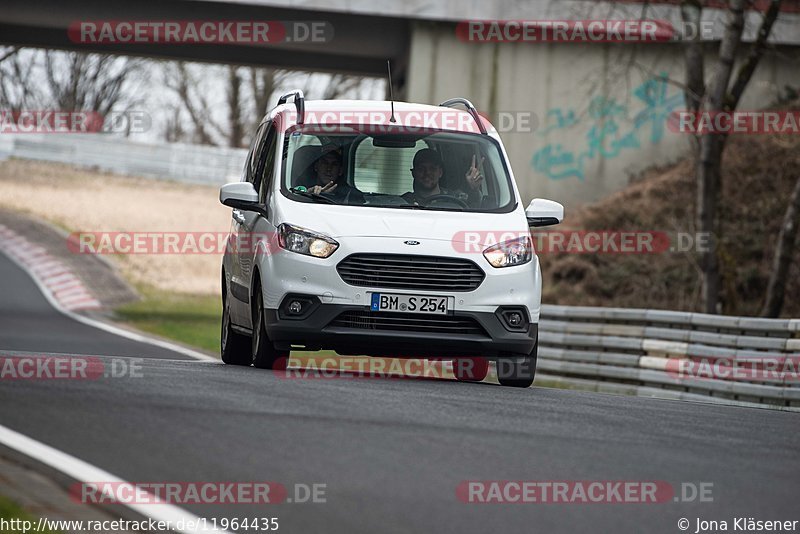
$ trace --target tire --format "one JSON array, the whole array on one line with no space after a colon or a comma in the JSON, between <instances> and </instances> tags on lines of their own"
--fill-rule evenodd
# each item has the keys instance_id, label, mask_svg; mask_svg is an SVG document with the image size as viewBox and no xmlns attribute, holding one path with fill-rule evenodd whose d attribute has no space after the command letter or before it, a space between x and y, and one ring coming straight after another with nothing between
<instances>
[{"instance_id":1,"label":"tire","mask_svg":"<svg viewBox=\"0 0 800 534\"><path fill-rule=\"evenodd\" d=\"M538 338L537 342L530 354L526 355L513 354L513 358L499 358L497 361L497 372L500 385L509 387L526 388L530 387L533 383L535 377L538 349Z\"/></svg>"},{"instance_id":2,"label":"tire","mask_svg":"<svg viewBox=\"0 0 800 534\"><path fill-rule=\"evenodd\" d=\"M475 382L479 382L485 379L488 374L489 364L487 358L477 357L471 358L461 358L453 360L453 372L457 381Z\"/></svg>"},{"instance_id":3,"label":"tire","mask_svg":"<svg viewBox=\"0 0 800 534\"><path fill-rule=\"evenodd\" d=\"M227 364L243 366L248 366L252 363L251 350L251 337L235 332L232 327L230 316L230 295L223 295L223 309L221 323L220 349L222 361ZM227 291L224 287L222 291Z\"/></svg>"},{"instance_id":4,"label":"tire","mask_svg":"<svg viewBox=\"0 0 800 534\"><path fill-rule=\"evenodd\" d=\"M285 369L290 355L289 351L277 351L268 337L265 325L263 310L263 298L260 286L255 286L252 311L253 325L253 333L251 346L252 362L255 367L261 369L268 369L281 370Z\"/></svg>"}]
</instances>

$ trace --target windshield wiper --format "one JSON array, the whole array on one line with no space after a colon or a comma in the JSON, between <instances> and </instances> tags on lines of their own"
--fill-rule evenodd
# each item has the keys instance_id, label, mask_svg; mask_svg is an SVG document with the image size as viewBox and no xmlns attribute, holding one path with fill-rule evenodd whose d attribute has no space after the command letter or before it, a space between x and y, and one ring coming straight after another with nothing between
<instances>
[{"instance_id":1,"label":"windshield wiper","mask_svg":"<svg viewBox=\"0 0 800 534\"><path fill-rule=\"evenodd\" d=\"M335 204L340 204L329 197L327 197L317 194L312 193L308 191L299 190L295 188L289 190L294 194L308 198L310 198L316 201L321 201L326 203Z\"/></svg>"},{"instance_id":2,"label":"windshield wiper","mask_svg":"<svg viewBox=\"0 0 800 534\"><path fill-rule=\"evenodd\" d=\"M458 212L464 211L464 208L458 207L446 207L438 206L434 207L425 205L427 206L421 206L422 209L433 211L460 211Z\"/></svg>"},{"instance_id":3,"label":"windshield wiper","mask_svg":"<svg viewBox=\"0 0 800 534\"><path fill-rule=\"evenodd\" d=\"M455 208L440 206L434 206L418 204L410 204L407 206L391 206L394 207L398 207L407 209L409 208L413 209L417 209L429 211L464 211L464 209L460 207L453 207Z\"/></svg>"},{"instance_id":4,"label":"windshield wiper","mask_svg":"<svg viewBox=\"0 0 800 534\"><path fill-rule=\"evenodd\" d=\"M440 207L439 206L435 207L431 206L416 204L370 204L371 206L376 207L395 209L426 210L424 211L464 211L463 208L458 207L454 208Z\"/></svg>"}]
</instances>

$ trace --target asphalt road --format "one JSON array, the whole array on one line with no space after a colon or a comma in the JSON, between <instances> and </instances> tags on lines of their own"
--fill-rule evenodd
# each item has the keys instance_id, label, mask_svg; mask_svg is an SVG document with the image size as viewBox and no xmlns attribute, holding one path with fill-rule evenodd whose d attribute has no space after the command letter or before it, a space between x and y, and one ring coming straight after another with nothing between
<instances>
[{"instance_id":1,"label":"asphalt road","mask_svg":"<svg viewBox=\"0 0 800 534\"><path fill-rule=\"evenodd\" d=\"M75 321L65 316L53 308L27 273L0 252L0 351L18 351L55 353L178 359L185 360L189 357L148 344L136 342Z\"/></svg>"},{"instance_id":2,"label":"asphalt road","mask_svg":"<svg viewBox=\"0 0 800 534\"><path fill-rule=\"evenodd\" d=\"M790 413L540 388L522 390L442 380L334 379L330 380L287 380L269 371L166 358L164 352L79 325L42 306L36 288L0 255L0 349L145 357L140 378L52 381L0 381L0 423L93 464L131 482L180 481L276 481L290 488L296 483L326 485L326 503L265 505L185 506L200 517L279 517L280 533L465 532L679 532L678 519L689 518L694 533L696 518L733 521L735 517L781 520L800 519L796 500L800 485L800 418ZM644 504L465 504L456 499L456 487L464 480L607 481L666 481L679 488L681 483L713 483L712 502Z\"/></svg>"}]
</instances>

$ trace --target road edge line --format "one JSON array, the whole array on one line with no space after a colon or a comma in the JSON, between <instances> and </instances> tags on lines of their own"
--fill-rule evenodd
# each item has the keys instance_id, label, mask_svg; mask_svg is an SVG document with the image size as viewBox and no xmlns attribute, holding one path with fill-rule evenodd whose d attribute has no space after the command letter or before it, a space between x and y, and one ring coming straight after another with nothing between
<instances>
[{"instance_id":1,"label":"road edge line","mask_svg":"<svg viewBox=\"0 0 800 534\"><path fill-rule=\"evenodd\" d=\"M79 322L134 341L145 343L176 352L200 361L222 362L219 359L185 347L124 329L101 321L80 315L65 308L58 302L39 278L25 265L16 258L0 249L4 256L21 269L33 280L37 287L54 309L66 316Z\"/></svg>"},{"instance_id":2,"label":"road edge line","mask_svg":"<svg viewBox=\"0 0 800 534\"><path fill-rule=\"evenodd\" d=\"M80 483L104 482L133 485L85 461L70 455L0 424L0 444L47 467L64 475L70 479ZM199 517L177 506L168 503L148 504L124 503L117 503L144 517L158 521L169 521L171 526L177 526L179 520L185 524L190 521L199 524ZM189 534L197 532L220 532L224 534L231 534L225 530L210 528L202 529L175 529L171 531Z\"/></svg>"}]
</instances>

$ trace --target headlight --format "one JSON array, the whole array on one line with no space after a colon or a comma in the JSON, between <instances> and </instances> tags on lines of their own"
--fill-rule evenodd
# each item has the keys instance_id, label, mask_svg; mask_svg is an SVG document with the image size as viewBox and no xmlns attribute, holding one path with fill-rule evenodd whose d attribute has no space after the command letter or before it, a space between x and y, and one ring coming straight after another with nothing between
<instances>
[{"instance_id":1,"label":"headlight","mask_svg":"<svg viewBox=\"0 0 800 534\"><path fill-rule=\"evenodd\" d=\"M278 228L278 243L280 247L286 250L297 253L320 258L326 258L333 254L340 244L331 238L303 228L297 227L283 223Z\"/></svg>"},{"instance_id":2,"label":"headlight","mask_svg":"<svg viewBox=\"0 0 800 534\"><path fill-rule=\"evenodd\" d=\"M532 256L532 246L530 236L524 236L524 237L502 242L492 246L483 251L483 255L493 267L498 268L525 264L531 260Z\"/></svg>"}]
</instances>

